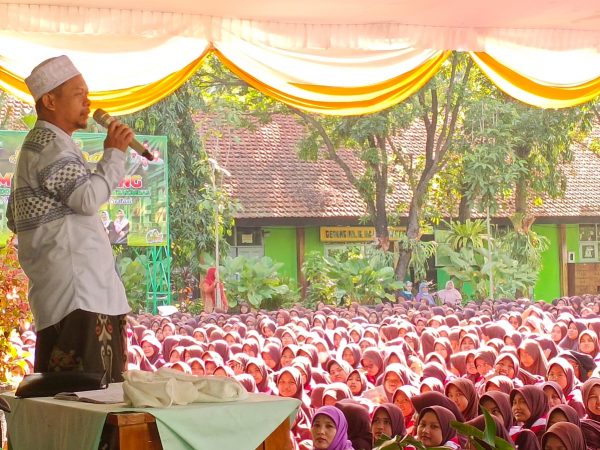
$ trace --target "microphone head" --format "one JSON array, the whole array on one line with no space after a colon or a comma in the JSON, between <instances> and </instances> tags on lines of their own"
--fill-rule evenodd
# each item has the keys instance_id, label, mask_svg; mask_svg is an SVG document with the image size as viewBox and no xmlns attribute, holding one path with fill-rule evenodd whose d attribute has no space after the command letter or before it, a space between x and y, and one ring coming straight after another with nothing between
<instances>
[{"instance_id":1,"label":"microphone head","mask_svg":"<svg viewBox=\"0 0 600 450\"><path fill-rule=\"evenodd\" d=\"M112 118L107 112L100 108L95 110L93 114L93 119L100 125L106 128L107 128L110 123Z\"/></svg>"}]
</instances>

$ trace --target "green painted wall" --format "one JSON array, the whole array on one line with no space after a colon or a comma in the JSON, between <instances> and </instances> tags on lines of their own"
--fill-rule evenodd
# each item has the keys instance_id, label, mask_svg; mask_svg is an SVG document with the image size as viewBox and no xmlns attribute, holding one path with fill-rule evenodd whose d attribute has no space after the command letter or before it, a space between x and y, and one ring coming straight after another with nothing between
<instances>
[{"instance_id":1,"label":"green painted wall","mask_svg":"<svg viewBox=\"0 0 600 450\"><path fill-rule=\"evenodd\" d=\"M319 254L324 254L324 246L320 239L320 227L306 227L304 232L305 234L305 255L315 251L321 253Z\"/></svg>"},{"instance_id":2,"label":"green painted wall","mask_svg":"<svg viewBox=\"0 0 600 450\"><path fill-rule=\"evenodd\" d=\"M566 236L567 252L573 252L575 255L575 261L576 263L580 262L579 257L579 224L570 224L566 226Z\"/></svg>"},{"instance_id":3,"label":"green painted wall","mask_svg":"<svg viewBox=\"0 0 600 450\"><path fill-rule=\"evenodd\" d=\"M276 262L283 263L283 267L280 270L281 275L288 276L296 285L297 281L296 237L296 231L295 227L263 227L265 234L264 243L264 250L265 256L269 257Z\"/></svg>"},{"instance_id":4,"label":"green painted wall","mask_svg":"<svg viewBox=\"0 0 600 450\"><path fill-rule=\"evenodd\" d=\"M550 301L560 296L560 270L559 255L560 251L559 242L559 227L555 224L539 224L533 226L532 229L541 236L545 236L549 241L550 246L542 255L542 268L539 275L537 284L534 289L534 299L541 300Z\"/></svg>"}]
</instances>

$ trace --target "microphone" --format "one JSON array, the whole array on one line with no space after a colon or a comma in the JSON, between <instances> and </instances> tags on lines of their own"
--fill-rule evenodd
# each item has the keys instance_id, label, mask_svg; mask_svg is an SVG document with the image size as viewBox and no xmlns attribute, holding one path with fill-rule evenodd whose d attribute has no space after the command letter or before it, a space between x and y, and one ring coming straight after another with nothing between
<instances>
[{"instance_id":1,"label":"microphone","mask_svg":"<svg viewBox=\"0 0 600 450\"><path fill-rule=\"evenodd\" d=\"M96 109L93 115L93 119L100 125L108 129L109 124L115 119L102 109ZM138 141L134 137L129 144L129 147L136 151L136 152L150 161L154 159L153 155Z\"/></svg>"}]
</instances>

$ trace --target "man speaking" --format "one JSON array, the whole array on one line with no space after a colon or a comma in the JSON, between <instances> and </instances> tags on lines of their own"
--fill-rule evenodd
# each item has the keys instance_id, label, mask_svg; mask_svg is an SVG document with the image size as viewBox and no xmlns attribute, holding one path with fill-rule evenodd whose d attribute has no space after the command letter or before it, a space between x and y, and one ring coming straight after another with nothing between
<instances>
[{"instance_id":1,"label":"man speaking","mask_svg":"<svg viewBox=\"0 0 600 450\"><path fill-rule=\"evenodd\" d=\"M121 381L126 362L125 314L130 311L122 282L117 273L110 243L98 214L99 207L108 201L111 192L119 183L125 172L126 150L134 135L128 127L117 120L111 121L104 144L104 154L94 173L90 172L80 150L71 137L74 131L86 128L90 109L87 86L82 76L67 56L59 56L40 63L25 81L35 101L38 120L26 137L19 155L7 212L9 228L18 235L20 264L29 278L29 300L37 331L34 368L36 372L75 371L106 372L108 382Z\"/></svg>"}]
</instances>

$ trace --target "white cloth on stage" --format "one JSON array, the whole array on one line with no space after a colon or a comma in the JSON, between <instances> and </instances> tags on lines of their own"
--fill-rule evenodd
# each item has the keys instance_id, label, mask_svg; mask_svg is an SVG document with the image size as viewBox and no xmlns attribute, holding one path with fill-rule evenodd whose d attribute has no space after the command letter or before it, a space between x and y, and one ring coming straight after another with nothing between
<instances>
[{"instance_id":1,"label":"white cloth on stage","mask_svg":"<svg viewBox=\"0 0 600 450\"><path fill-rule=\"evenodd\" d=\"M191 403L206 403L239 401L247 398L248 394L244 387L236 380L232 378L222 377L189 375L169 368L161 368L154 372L149 372L137 370L126 371L123 376L125 380L123 384L124 400L126 404L136 407L169 407L175 405L187 405Z\"/></svg>"}]
</instances>

